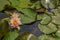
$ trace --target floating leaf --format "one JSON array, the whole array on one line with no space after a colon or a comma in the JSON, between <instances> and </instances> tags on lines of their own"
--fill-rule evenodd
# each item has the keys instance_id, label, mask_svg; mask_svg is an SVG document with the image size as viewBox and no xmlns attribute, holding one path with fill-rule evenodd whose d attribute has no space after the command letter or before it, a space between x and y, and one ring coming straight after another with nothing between
<instances>
[{"instance_id":1,"label":"floating leaf","mask_svg":"<svg viewBox=\"0 0 60 40\"><path fill-rule=\"evenodd\" d=\"M49 34L56 31L57 30L56 25L55 25L51 23L47 25L43 25L39 24L38 26L40 30L46 34Z\"/></svg>"},{"instance_id":2,"label":"floating leaf","mask_svg":"<svg viewBox=\"0 0 60 40\"><path fill-rule=\"evenodd\" d=\"M15 40L18 36L19 35L17 31L10 31L12 32L8 32L5 36L3 40Z\"/></svg>"},{"instance_id":3,"label":"floating leaf","mask_svg":"<svg viewBox=\"0 0 60 40\"><path fill-rule=\"evenodd\" d=\"M29 4L30 0L8 0L11 2L12 6L19 10L25 8L29 8L28 2Z\"/></svg>"},{"instance_id":4,"label":"floating leaf","mask_svg":"<svg viewBox=\"0 0 60 40\"><path fill-rule=\"evenodd\" d=\"M49 5L49 8L53 9L54 8L55 8L57 4L57 0L52 0L54 1L50 0L41 0L42 5L46 8L48 8Z\"/></svg>"},{"instance_id":5,"label":"floating leaf","mask_svg":"<svg viewBox=\"0 0 60 40\"><path fill-rule=\"evenodd\" d=\"M51 21L52 20L51 17L46 14L41 14L37 16L37 20L42 20L41 23L42 24L49 24Z\"/></svg>"},{"instance_id":6,"label":"floating leaf","mask_svg":"<svg viewBox=\"0 0 60 40\"><path fill-rule=\"evenodd\" d=\"M58 38L60 38L60 29L57 29L59 30L55 33Z\"/></svg>"},{"instance_id":7,"label":"floating leaf","mask_svg":"<svg viewBox=\"0 0 60 40\"><path fill-rule=\"evenodd\" d=\"M40 20L44 18L45 16L45 14L39 14L41 15L37 15L37 20Z\"/></svg>"},{"instance_id":8,"label":"floating leaf","mask_svg":"<svg viewBox=\"0 0 60 40\"><path fill-rule=\"evenodd\" d=\"M41 24L49 24L51 21L51 17L47 16L48 17L44 17L41 22Z\"/></svg>"},{"instance_id":9,"label":"floating leaf","mask_svg":"<svg viewBox=\"0 0 60 40\"><path fill-rule=\"evenodd\" d=\"M36 12L34 10L30 9L24 9L20 11L24 13L24 15L22 14L20 14L20 19L21 17L22 24L34 22L32 21L35 21Z\"/></svg>"},{"instance_id":10,"label":"floating leaf","mask_svg":"<svg viewBox=\"0 0 60 40\"><path fill-rule=\"evenodd\" d=\"M40 40L56 40L56 39L50 36L46 35L43 35L38 37L39 39Z\"/></svg>"},{"instance_id":11,"label":"floating leaf","mask_svg":"<svg viewBox=\"0 0 60 40\"><path fill-rule=\"evenodd\" d=\"M34 2L32 6L36 7L36 9L37 9L41 8L40 3L40 1L36 1L35 4Z\"/></svg>"},{"instance_id":12,"label":"floating leaf","mask_svg":"<svg viewBox=\"0 0 60 40\"><path fill-rule=\"evenodd\" d=\"M56 24L60 25L60 10L56 9L55 10L51 10L55 13L56 16L52 16L52 22Z\"/></svg>"}]
</instances>

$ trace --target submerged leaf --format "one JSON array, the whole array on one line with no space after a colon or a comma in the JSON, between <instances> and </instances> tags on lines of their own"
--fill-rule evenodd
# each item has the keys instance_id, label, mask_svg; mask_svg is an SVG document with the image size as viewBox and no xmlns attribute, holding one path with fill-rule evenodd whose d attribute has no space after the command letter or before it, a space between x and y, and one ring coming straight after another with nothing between
<instances>
[{"instance_id":1,"label":"submerged leaf","mask_svg":"<svg viewBox=\"0 0 60 40\"><path fill-rule=\"evenodd\" d=\"M9 19L2 19L4 20L0 20L0 38L6 34L9 30L9 26L7 20Z\"/></svg>"},{"instance_id":2,"label":"submerged leaf","mask_svg":"<svg viewBox=\"0 0 60 40\"><path fill-rule=\"evenodd\" d=\"M20 40L38 40L38 36L37 38L35 35L25 32L27 33L25 33L21 35L20 36Z\"/></svg>"}]
</instances>

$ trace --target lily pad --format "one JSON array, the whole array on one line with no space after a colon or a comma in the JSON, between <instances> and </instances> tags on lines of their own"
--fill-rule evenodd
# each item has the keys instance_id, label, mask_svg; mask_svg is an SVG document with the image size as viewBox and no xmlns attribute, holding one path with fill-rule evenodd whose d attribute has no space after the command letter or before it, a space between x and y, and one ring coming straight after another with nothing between
<instances>
[{"instance_id":1,"label":"lily pad","mask_svg":"<svg viewBox=\"0 0 60 40\"><path fill-rule=\"evenodd\" d=\"M36 13L34 10L30 9L23 9L20 11L24 13L24 15L22 14L20 14L20 19L21 17L22 24L23 24L27 23L25 24L30 23L35 21Z\"/></svg>"},{"instance_id":2,"label":"lily pad","mask_svg":"<svg viewBox=\"0 0 60 40\"><path fill-rule=\"evenodd\" d=\"M37 16L37 20L43 20L39 23L44 24L49 24L51 21L52 20L51 17L46 14L41 14Z\"/></svg>"},{"instance_id":3,"label":"lily pad","mask_svg":"<svg viewBox=\"0 0 60 40\"><path fill-rule=\"evenodd\" d=\"M60 10L56 9L55 10L51 10L55 13L56 16L52 16L52 22L56 24L60 25Z\"/></svg>"},{"instance_id":4,"label":"lily pad","mask_svg":"<svg viewBox=\"0 0 60 40\"><path fill-rule=\"evenodd\" d=\"M5 36L3 40L15 40L18 36L19 35L17 31L11 31L13 32L8 32Z\"/></svg>"},{"instance_id":5,"label":"lily pad","mask_svg":"<svg viewBox=\"0 0 60 40\"><path fill-rule=\"evenodd\" d=\"M36 7L36 9L37 9L41 8L40 1L36 1L35 4L34 2L32 6Z\"/></svg>"},{"instance_id":6,"label":"lily pad","mask_svg":"<svg viewBox=\"0 0 60 40\"><path fill-rule=\"evenodd\" d=\"M50 0L41 0L41 4L46 8L48 8L48 7L52 9L56 7L57 3L58 0L52 0L54 1Z\"/></svg>"},{"instance_id":7,"label":"lily pad","mask_svg":"<svg viewBox=\"0 0 60 40\"><path fill-rule=\"evenodd\" d=\"M25 8L29 8L28 2L29 4L30 0L8 0L10 1L12 6L16 8L18 10Z\"/></svg>"},{"instance_id":8,"label":"lily pad","mask_svg":"<svg viewBox=\"0 0 60 40\"><path fill-rule=\"evenodd\" d=\"M50 23L47 25L43 25L39 24L38 27L40 30L46 34L49 34L56 31L57 29L55 24Z\"/></svg>"},{"instance_id":9,"label":"lily pad","mask_svg":"<svg viewBox=\"0 0 60 40\"><path fill-rule=\"evenodd\" d=\"M55 33L58 38L60 38L60 29L57 29L59 30Z\"/></svg>"},{"instance_id":10,"label":"lily pad","mask_svg":"<svg viewBox=\"0 0 60 40\"><path fill-rule=\"evenodd\" d=\"M46 35L43 35L38 37L39 39L40 40L56 40L56 39L50 36Z\"/></svg>"}]
</instances>

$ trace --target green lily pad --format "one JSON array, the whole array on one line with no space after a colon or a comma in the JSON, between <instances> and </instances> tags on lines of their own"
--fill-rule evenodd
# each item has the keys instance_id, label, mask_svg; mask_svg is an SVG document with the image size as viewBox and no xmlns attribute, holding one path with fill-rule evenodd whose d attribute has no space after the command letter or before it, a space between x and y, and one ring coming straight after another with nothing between
<instances>
[{"instance_id":1,"label":"green lily pad","mask_svg":"<svg viewBox=\"0 0 60 40\"><path fill-rule=\"evenodd\" d=\"M52 22L56 24L60 25L60 10L56 9L55 10L51 10L55 13L56 16L52 16Z\"/></svg>"},{"instance_id":2,"label":"green lily pad","mask_svg":"<svg viewBox=\"0 0 60 40\"><path fill-rule=\"evenodd\" d=\"M45 14L39 14L41 15L37 15L37 20L40 20L44 18L45 16Z\"/></svg>"},{"instance_id":3,"label":"green lily pad","mask_svg":"<svg viewBox=\"0 0 60 40\"><path fill-rule=\"evenodd\" d=\"M56 31L57 30L56 25L55 25L51 23L47 24L49 25L43 25L39 24L38 27L40 30L46 34L49 34Z\"/></svg>"},{"instance_id":4,"label":"green lily pad","mask_svg":"<svg viewBox=\"0 0 60 40\"><path fill-rule=\"evenodd\" d=\"M43 35L38 37L39 39L40 40L56 40L56 39L50 36L46 35Z\"/></svg>"},{"instance_id":5,"label":"green lily pad","mask_svg":"<svg viewBox=\"0 0 60 40\"><path fill-rule=\"evenodd\" d=\"M17 31L11 31L13 32L8 32L3 39L4 40L15 40L18 36L19 35Z\"/></svg>"},{"instance_id":6,"label":"green lily pad","mask_svg":"<svg viewBox=\"0 0 60 40\"><path fill-rule=\"evenodd\" d=\"M49 17L44 17L41 22L41 24L49 24L51 21L51 17L47 16Z\"/></svg>"},{"instance_id":7,"label":"green lily pad","mask_svg":"<svg viewBox=\"0 0 60 40\"><path fill-rule=\"evenodd\" d=\"M41 0L41 4L46 8L48 8L48 5L51 9L56 7L57 3L58 0L52 0L54 1L50 0Z\"/></svg>"},{"instance_id":8,"label":"green lily pad","mask_svg":"<svg viewBox=\"0 0 60 40\"><path fill-rule=\"evenodd\" d=\"M55 39L58 40L60 40L60 38Z\"/></svg>"},{"instance_id":9,"label":"green lily pad","mask_svg":"<svg viewBox=\"0 0 60 40\"><path fill-rule=\"evenodd\" d=\"M3 10L5 5L10 3L6 0L0 0L0 11Z\"/></svg>"},{"instance_id":10,"label":"green lily pad","mask_svg":"<svg viewBox=\"0 0 60 40\"><path fill-rule=\"evenodd\" d=\"M24 15L22 14L20 14L20 19L21 17L22 24L34 22L35 21L36 13L34 10L30 9L24 9L20 11L24 13Z\"/></svg>"},{"instance_id":11,"label":"green lily pad","mask_svg":"<svg viewBox=\"0 0 60 40\"><path fill-rule=\"evenodd\" d=\"M30 33L26 32L24 33L21 35L20 34L20 38L19 36L20 40L39 40L37 39L39 38L34 35Z\"/></svg>"},{"instance_id":12,"label":"green lily pad","mask_svg":"<svg viewBox=\"0 0 60 40\"><path fill-rule=\"evenodd\" d=\"M37 20L43 20L39 23L44 24L49 24L51 21L52 20L51 17L46 14L41 14L37 16Z\"/></svg>"},{"instance_id":13,"label":"green lily pad","mask_svg":"<svg viewBox=\"0 0 60 40\"><path fill-rule=\"evenodd\" d=\"M55 33L58 38L60 38L60 29L57 29L59 30Z\"/></svg>"},{"instance_id":14,"label":"green lily pad","mask_svg":"<svg viewBox=\"0 0 60 40\"><path fill-rule=\"evenodd\" d=\"M30 0L9 0L12 4L11 5L17 9L19 10L25 8L29 8L28 2L29 4Z\"/></svg>"},{"instance_id":15,"label":"green lily pad","mask_svg":"<svg viewBox=\"0 0 60 40\"><path fill-rule=\"evenodd\" d=\"M35 4L34 2L32 6L36 7L36 9L37 9L41 8L40 3L40 1L36 1Z\"/></svg>"}]
</instances>

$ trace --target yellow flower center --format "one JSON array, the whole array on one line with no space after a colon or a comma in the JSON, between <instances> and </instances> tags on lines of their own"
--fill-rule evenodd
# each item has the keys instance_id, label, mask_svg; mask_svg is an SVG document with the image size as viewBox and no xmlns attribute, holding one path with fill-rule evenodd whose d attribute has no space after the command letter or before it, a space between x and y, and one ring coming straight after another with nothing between
<instances>
[{"instance_id":1,"label":"yellow flower center","mask_svg":"<svg viewBox=\"0 0 60 40\"><path fill-rule=\"evenodd\" d=\"M16 25L17 24L17 20L13 20L13 24Z\"/></svg>"}]
</instances>

